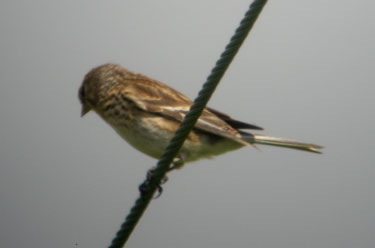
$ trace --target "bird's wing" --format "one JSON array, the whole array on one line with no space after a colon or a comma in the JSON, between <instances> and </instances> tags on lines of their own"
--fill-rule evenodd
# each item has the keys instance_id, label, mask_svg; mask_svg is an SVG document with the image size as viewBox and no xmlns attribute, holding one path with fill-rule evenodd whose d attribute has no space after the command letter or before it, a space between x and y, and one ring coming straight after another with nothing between
<instances>
[{"instance_id":1,"label":"bird's wing","mask_svg":"<svg viewBox=\"0 0 375 248\"><path fill-rule=\"evenodd\" d=\"M207 110L214 114L227 123L232 127L236 129L248 129L259 130L263 130L263 128L255 125L236 120L237 119L234 119L230 116L212 108L207 107Z\"/></svg>"},{"instance_id":2,"label":"bird's wing","mask_svg":"<svg viewBox=\"0 0 375 248\"><path fill-rule=\"evenodd\" d=\"M182 121L189 110L192 104L191 100L179 92L161 83L138 74L137 76L132 78L132 83L129 83L121 93L126 98L135 103L140 109L158 114L177 121L182 122ZM241 139L240 133L219 117L207 109L205 109L195 125L195 128L214 134L237 141L238 142L245 145L252 145Z\"/></svg>"}]
</instances>

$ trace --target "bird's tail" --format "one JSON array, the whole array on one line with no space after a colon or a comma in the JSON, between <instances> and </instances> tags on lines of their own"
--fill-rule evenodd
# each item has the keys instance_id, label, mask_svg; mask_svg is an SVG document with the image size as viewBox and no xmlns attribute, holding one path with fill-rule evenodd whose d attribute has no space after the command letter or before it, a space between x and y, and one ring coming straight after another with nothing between
<instances>
[{"instance_id":1,"label":"bird's tail","mask_svg":"<svg viewBox=\"0 0 375 248\"><path fill-rule=\"evenodd\" d=\"M252 138L252 143L258 144L275 146L287 148L295 149L316 153L321 153L320 149L324 148L323 147L318 145L306 143L303 143L295 141L279 138L267 136L259 135L254 134Z\"/></svg>"}]
</instances>

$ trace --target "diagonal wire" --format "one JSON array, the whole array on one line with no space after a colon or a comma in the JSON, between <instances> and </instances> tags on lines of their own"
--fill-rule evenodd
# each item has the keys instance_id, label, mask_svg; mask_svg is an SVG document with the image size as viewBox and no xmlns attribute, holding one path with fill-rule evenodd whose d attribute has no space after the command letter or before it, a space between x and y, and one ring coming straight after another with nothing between
<instances>
[{"instance_id":1,"label":"diagonal wire","mask_svg":"<svg viewBox=\"0 0 375 248\"><path fill-rule=\"evenodd\" d=\"M186 116L158 162L156 168L153 172L151 178L147 179L142 185L146 185L145 193L140 196L136 201L125 221L121 226L109 248L119 248L123 247L130 236L133 230L146 209L162 180L165 176L174 158L178 153L188 135L194 126L197 120L201 114L214 91L239 49L266 3L268 0L254 0L245 15L235 33L211 72Z\"/></svg>"}]
</instances>

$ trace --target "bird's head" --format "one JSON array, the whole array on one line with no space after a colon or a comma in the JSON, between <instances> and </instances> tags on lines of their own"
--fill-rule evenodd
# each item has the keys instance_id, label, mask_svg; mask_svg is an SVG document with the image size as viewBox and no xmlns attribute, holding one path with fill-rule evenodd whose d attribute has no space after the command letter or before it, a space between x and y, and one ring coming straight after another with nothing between
<instances>
[{"instance_id":1,"label":"bird's head","mask_svg":"<svg viewBox=\"0 0 375 248\"><path fill-rule=\"evenodd\" d=\"M82 105L81 116L82 117L97 106L98 104L101 92L105 91L105 89L109 87L113 81L113 71L119 66L111 64L107 64L100 66L93 69L89 72L85 76L79 91L78 97Z\"/></svg>"}]
</instances>

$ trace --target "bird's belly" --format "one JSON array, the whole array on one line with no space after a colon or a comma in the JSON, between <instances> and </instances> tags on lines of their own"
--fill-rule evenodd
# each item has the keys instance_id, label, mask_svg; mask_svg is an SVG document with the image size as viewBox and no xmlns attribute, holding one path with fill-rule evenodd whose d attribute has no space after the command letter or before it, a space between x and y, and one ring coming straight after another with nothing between
<instances>
[{"instance_id":1,"label":"bird's belly","mask_svg":"<svg viewBox=\"0 0 375 248\"><path fill-rule=\"evenodd\" d=\"M118 125L113 126L116 132L132 146L141 152L158 159L162 154L169 142L173 134L164 130L162 130L153 125L149 125L142 121L128 126Z\"/></svg>"},{"instance_id":2,"label":"bird's belly","mask_svg":"<svg viewBox=\"0 0 375 248\"><path fill-rule=\"evenodd\" d=\"M175 121L166 119L158 116L148 116L150 117L139 118L124 125L117 123L108 123L114 128L118 134L137 150L157 159L160 158L179 125L179 123ZM189 135L180 151L180 156L185 162L189 162L204 158L208 158L230 151L237 149L244 146L235 141L199 131L192 131Z\"/></svg>"}]
</instances>

